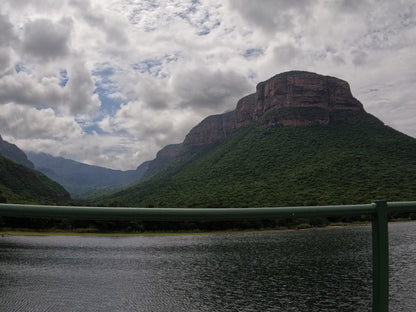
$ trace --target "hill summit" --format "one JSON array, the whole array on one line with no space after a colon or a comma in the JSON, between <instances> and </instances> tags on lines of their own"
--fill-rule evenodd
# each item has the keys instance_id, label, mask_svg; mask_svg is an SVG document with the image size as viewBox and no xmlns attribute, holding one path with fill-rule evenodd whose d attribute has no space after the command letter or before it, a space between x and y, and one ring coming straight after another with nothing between
<instances>
[{"instance_id":1,"label":"hill summit","mask_svg":"<svg viewBox=\"0 0 416 312\"><path fill-rule=\"evenodd\" d=\"M185 139L184 145L199 145L217 142L225 139L236 130L250 123L255 122L259 125L308 126L320 124L327 124L339 121L343 112L349 112L360 113L364 112L363 105L352 96L348 83L337 78L304 71L292 71L279 74L257 85L256 92L245 97L238 101L235 111L219 115L209 116L189 132Z\"/></svg>"}]
</instances>

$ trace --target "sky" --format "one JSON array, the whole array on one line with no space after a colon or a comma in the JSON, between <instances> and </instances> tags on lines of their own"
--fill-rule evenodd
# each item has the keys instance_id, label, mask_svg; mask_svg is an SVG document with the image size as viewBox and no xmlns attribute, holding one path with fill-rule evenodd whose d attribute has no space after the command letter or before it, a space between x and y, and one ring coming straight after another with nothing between
<instances>
[{"instance_id":1,"label":"sky","mask_svg":"<svg viewBox=\"0 0 416 312\"><path fill-rule=\"evenodd\" d=\"M349 82L353 95L362 102L366 111L376 116L386 124L416 138L416 2L412 0L227 0L223 1L199 0L3 0L0 9L0 136L26 151L43 152L95 165L122 170L134 169L144 161L154 159L158 150L169 144L182 142L189 130L207 116L234 110L238 99L254 92L256 84L282 72L290 70L304 70L337 77Z\"/></svg>"}]
</instances>

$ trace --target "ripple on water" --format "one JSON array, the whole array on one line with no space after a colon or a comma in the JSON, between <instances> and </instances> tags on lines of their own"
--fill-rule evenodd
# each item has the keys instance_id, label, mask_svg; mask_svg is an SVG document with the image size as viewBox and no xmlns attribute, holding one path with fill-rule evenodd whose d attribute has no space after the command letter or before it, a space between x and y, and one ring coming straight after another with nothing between
<instances>
[{"instance_id":1,"label":"ripple on water","mask_svg":"<svg viewBox=\"0 0 416 312\"><path fill-rule=\"evenodd\" d=\"M0 242L0 310L11 312L57 311L61 312L126 311L328 311L371 311L371 227L355 227L346 229L301 231L295 232L197 236L151 237L1 237ZM416 223L390 226L391 248L391 311L415 311L416 267Z\"/></svg>"}]
</instances>

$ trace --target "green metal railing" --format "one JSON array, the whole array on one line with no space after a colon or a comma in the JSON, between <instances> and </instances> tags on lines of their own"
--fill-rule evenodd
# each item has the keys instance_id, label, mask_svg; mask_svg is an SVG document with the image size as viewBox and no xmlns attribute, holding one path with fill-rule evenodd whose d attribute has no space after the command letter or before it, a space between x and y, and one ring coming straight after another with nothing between
<instances>
[{"instance_id":1,"label":"green metal railing","mask_svg":"<svg viewBox=\"0 0 416 312\"><path fill-rule=\"evenodd\" d=\"M30 205L8 204L0 204L0 216L43 218L64 218L98 220L138 220L161 221L205 221L228 220L261 220L283 218L318 217L372 215L372 244L373 278L373 312L388 312L389 270L388 232L388 213L416 212L416 202L397 202L375 201L371 204L332 206L286 207L246 208L131 208L89 207Z\"/></svg>"}]
</instances>

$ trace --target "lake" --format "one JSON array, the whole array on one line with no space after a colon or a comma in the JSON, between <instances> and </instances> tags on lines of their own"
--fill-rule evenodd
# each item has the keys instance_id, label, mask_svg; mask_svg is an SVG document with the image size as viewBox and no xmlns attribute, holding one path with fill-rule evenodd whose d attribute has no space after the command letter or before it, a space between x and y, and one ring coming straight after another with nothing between
<instances>
[{"instance_id":1,"label":"lake","mask_svg":"<svg viewBox=\"0 0 416 312\"><path fill-rule=\"evenodd\" d=\"M14 312L21 311L29 312L54 311L60 312L175 311L371 311L372 282L371 277L371 226L286 232L215 235L111 237L41 236L10 236L0 237L0 311ZM390 252L390 311L416 311L416 222L389 224Z\"/></svg>"}]
</instances>

